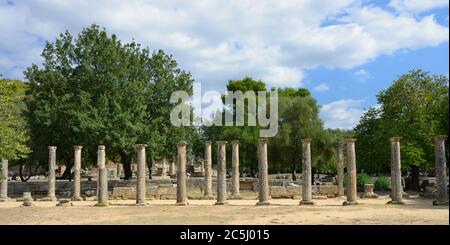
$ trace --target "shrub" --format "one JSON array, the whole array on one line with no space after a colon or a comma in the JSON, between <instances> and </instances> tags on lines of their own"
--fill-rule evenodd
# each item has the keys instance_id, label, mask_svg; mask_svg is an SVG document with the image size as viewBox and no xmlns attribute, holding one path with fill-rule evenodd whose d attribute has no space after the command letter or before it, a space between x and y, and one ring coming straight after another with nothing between
<instances>
[{"instance_id":1,"label":"shrub","mask_svg":"<svg viewBox=\"0 0 450 245\"><path fill-rule=\"evenodd\" d=\"M361 174L357 174L357 186L361 188L364 188L364 185L367 184L373 184L373 182L369 175L368 175L364 173L359 173Z\"/></svg>"},{"instance_id":2,"label":"shrub","mask_svg":"<svg viewBox=\"0 0 450 245\"><path fill-rule=\"evenodd\" d=\"M390 179L386 177L382 176L384 177L379 177L375 182L374 184L375 188L380 189L390 189L391 187Z\"/></svg>"}]
</instances>

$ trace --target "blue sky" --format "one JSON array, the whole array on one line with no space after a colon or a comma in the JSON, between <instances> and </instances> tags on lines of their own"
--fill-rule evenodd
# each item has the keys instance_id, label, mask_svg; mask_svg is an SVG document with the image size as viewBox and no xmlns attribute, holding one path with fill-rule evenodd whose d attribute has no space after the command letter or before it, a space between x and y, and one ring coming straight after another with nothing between
<instances>
[{"instance_id":1,"label":"blue sky","mask_svg":"<svg viewBox=\"0 0 450 245\"><path fill-rule=\"evenodd\" d=\"M202 89L223 91L228 79L240 79L247 75L264 81L270 86L304 87L309 89L322 107L321 116L327 127L348 129L354 126L365 109L376 104L376 94L381 90L387 88L396 77L412 69L421 69L437 74L448 74L449 60L449 17L448 0L385 0L381 1L333 0L311 0L295 1L291 0L189 1L174 0L160 1L132 0L128 1L110 0L89 1L85 0L30 0L26 1L0 0L0 72L5 77L23 79L23 70L32 63L41 64L40 54L46 40L53 41L59 33L67 30L75 34L88 25L95 23L106 28L108 32L115 33L124 41L134 40L153 49L163 49L174 56L182 68L192 73L196 81L202 83Z\"/></svg>"}]
</instances>

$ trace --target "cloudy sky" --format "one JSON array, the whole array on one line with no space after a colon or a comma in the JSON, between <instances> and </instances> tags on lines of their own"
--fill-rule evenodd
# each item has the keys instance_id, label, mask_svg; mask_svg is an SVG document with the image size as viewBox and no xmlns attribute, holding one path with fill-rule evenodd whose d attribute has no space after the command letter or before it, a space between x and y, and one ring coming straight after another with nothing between
<instances>
[{"instance_id":1,"label":"cloudy sky","mask_svg":"<svg viewBox=\"0 0 450 245\"><path fill-rule=\"evenodd\" d=\"M387 88L393 79L409 70L418 68L438 74L448 74L449 60L449 0L380 0L374 1L336 0L273 0L200 1L100 0L0 0L0 72L4 77L23 79L23 70L32 63L41 64L40 54L46 40L53 41L59 33L68 30L72 33L78 33L82 28L94 23L106 28L108 32L115 33L124 41L134 40L153 49L162 49L173 55L183 69L191 72L195 80L202 83L202 90L225 90L225 85L229 79L240 79L247 75L264 81L270 86L304 87L310 90L321 106L321 116L327 127L348 129L355 125L364 109L376 105L376 94L379 90Z\"/></svg>"}]
</instances>

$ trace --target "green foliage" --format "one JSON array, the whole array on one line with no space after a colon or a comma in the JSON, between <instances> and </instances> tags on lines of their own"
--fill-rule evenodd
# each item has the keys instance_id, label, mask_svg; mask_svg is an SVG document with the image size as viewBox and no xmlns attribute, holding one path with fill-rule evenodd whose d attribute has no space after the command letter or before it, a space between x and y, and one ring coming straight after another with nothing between
<instances>
[{"instance_id":1,"label":"green foliage","mask_svg":"<svg viewBox=\"0 0 450 245\"><path fill-rule=\"evenodd\" d=\"M144 143L148 144L149 159L154 158L171 157L176 151L176 141L183 139L189 141L196 132L193 128L173 128L170 123L169 113L174 106L168 101L173 91L180 90L192 92L192 79L190 74L179 69L175 60L161 50L151 53L149 49L143 49L134 41L124 44L114 35L109 35L97 26L93 25L85 29L75 38L68 32L63 33L52 43L47 42L42 55L44 62L41 68L34 64L26 70L25 74L30 82L27 103L29 110L27 117L32 130L31 139L32 148L36 149L33 159L40 162L45 162L48 144L58 146L58 161L70 165L73 157L73 145L83 145L84 162L95 162L97 147L100 143L106 146L108 158L114 160L121 158L127 178L131 177L130 162L135 154L135 144Z\"/></svg>"},{"instance_id":2,"label":"green foliage","mask_svg":"<svg viewBox=\"0 0 450 245\"><path fill-rule=\"evenodd\" d=\"M272 88L278 92L278 99L279 123L278 132L275 137L269 138L268 146L269 164L269 170L271 173L284 172L292 172L301 170L300 145L300 139L305 138L312 138L311 146L312 164L313 171L323 173L331 173L335 172L335 145L342 137L344 131L336 130L325 130L322 122L319 117L319 107L315 99L311 96L309 91L305 89L281 88ZM243 169L248 170L253 173L257 170L257 142L259 138L259 126L253 127L248 126L240 127L204 127L205 137L210 140L229 140L240 139L240 158ZM239 80L230 80L227 86L227 91L241 91L244 93L247 91L266 91L265 84L261 81L256 81L249 77ZM244 110L246 122L248 117L248 104L246 101Z\"/></svg>"},{"instance_id":3,"label":"green foliage","mask_svg":"<svg viewBox=\"0 0 450 245\"><path fill-rule=\"evenodd\" d=\"M434 168L434 151L433 138L437 135L448 134L448 77L441 75L432 75L420 70L414 70L401 76L387 89L382 91L377 96L380 108L370 108L362 117L359 123L354 129L357 140L356 145L357 151L358 167L369 173L388 173L390 168L390 154L389 137L397 136L402 137L401 142L402 169L408 171L421 169L426 170Z\"/></svg>"},{"instance_id":4,"label":"green foliage","mask_svg":"<svg viewBox=\"0 0 450 245\"><path fill-rule=\"evenodd\" d=\"M367 184L373 184L373 181L369 175L365 173L359 173L361 174L357 174L357 186L361 188L364 188L364 185Z\"/></svg>"},{"instance_id":5,"label":"green foliage","mask_svg":"<svg viewBox=\"0 0 450 245\"><path fill-rule=\"evenodd\" d=\"M377 178L374 183L375 188L380 189L390 189L391 187L391 185L390 178L388 178L383 176L378 178Z\"/></svg>"},{"instance_id":6,"label":"green foliage","mask_svg":"<svg viewBox=\"0 0 450 245\"><path fill-rule=\"evenodd\" d=\"M25 108L23 101L26 85L20 81L14 80L0 79L0 159L15 160L26 157L30 150L27 144L28 138L28 127L22 115Z\"/></svg>"}]
</instances>

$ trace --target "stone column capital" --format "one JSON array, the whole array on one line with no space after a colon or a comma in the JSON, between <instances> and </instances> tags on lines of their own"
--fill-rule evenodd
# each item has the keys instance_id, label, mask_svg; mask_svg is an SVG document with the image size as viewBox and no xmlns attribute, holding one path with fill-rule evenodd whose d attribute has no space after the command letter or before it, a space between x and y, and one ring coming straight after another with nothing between
<instances>
[{"instance_id":1,"label":"stone column capital","mask_svg":"<svg viewBox=\"0 0 450 245\"><path fill-rule=\"evenodd\" d=\"M103 145L99 145L98 148L98 150L105 150L105 146Z\"/></svg>"},{"instance_id":2,"label":"stone column capital","mask_svg":"<svg viewBox=\"0 0 450 245\"><path fill-rule=\"evenodd\" d=\"M435 136L435 141L443 141L447 140L447 137L449 136L445 135L439 135Z\"/></svg>"},{"instance_id":3,"label":"stone column capital","mask_svg":"<svg viewBox=\"0 0 450 245\"><path fill-rule=\"evenodd\" d=\"M261 143L267 143L268 141L268 139L266 138L262 138L258 139L258 142Z\"/></svg>"},{"instance_id":4,"label":"stone column capital","mask_svg":"<svg viewBox=\"0 0 450 245\"><path fill-rule=\"evenodd\" d=\"M310 143L311 141L311 139L309 138L306 138L299 140L303 143Z\"/></svg>"},{"instance_id":5,"label":"stone column capital","mask_svg":"<svg viewBox=\"0 0 450 245\"><path fill-rule=\"evenodd\" d=\"M231 141L233 145L238 144L239 146L239 140L233 140Z\"/></svg>"},{"instance_id":6,"label":"stone column capital","mask_svg":"<svg viewBox=\"0 0 450 245\"><path fill-rule=\"evenodd\" d=\"M210 141L205 141L205 145L210 146L208 145L212 145L212 142Z\"/></svg>"},{"instance_id":7,"label":"stone column capital","mask_svg":"<svg viewBox=\"0 0 450 245\"><path fill-rule=\"evenodd\" d=\"M217 145L223 145L227 144L227 141L216 141Z\"/></svg>"},{"instance_id":8,"label":"stone column capital","mask_svg":"<svg viewBox=\"0 0 450 245\"><path fill-rule=\"evenodd\" d=\"M399 142L402 137L390 137L389 140L391 143L398 142Z\"/></svg>"},{"instance_id":9,"label":"stone column capital","mask_svg":"<svg viewBox=\"0 0 450 245\"><path fill-rule=\"evenodd\" d=\"M348 143L355 143L357 139L355 138L347 138L343 140L345 141L343 142Z\"/></svg>"},{"instance_id":10,"label":"stone column capital","mask_svg":"<svg viewBox=\"0 0 450 245\"><path fill-rule=\"evenodd\" d=\"M185 141L181 141L176 145L179 147L187 146L187 142Z\"/></svg>"},{"instance_id":11,"label":"stone column capital","mask_svg":"<svg viewBox=\"0 0 450 245\"><path fill-rule=\"evenodd\" d=\"M76 150L80 150L84 147L80 145L79 145L75 145L72 147Z\"/></svg>"},{"instance_id":12,"label":"stone column capital","mask_svg":"<svg viewBox=\"0 0 450 245\"><path fill-rule=\"evenodd\" d=\"M48 146L48 149L52 151L56 151L57 147L58 146Z\"/></svg>"},{"instance_id":13,"label":"stone column capital","mask_svg":"<svg viewBox=\"0 0 450 245\"><path fill-rule=\"evenodd\" d=\"M147 144L136 144L136 148L138 149L142 149L148 146L147 145Z\"/></svg>"}]
</instances>

